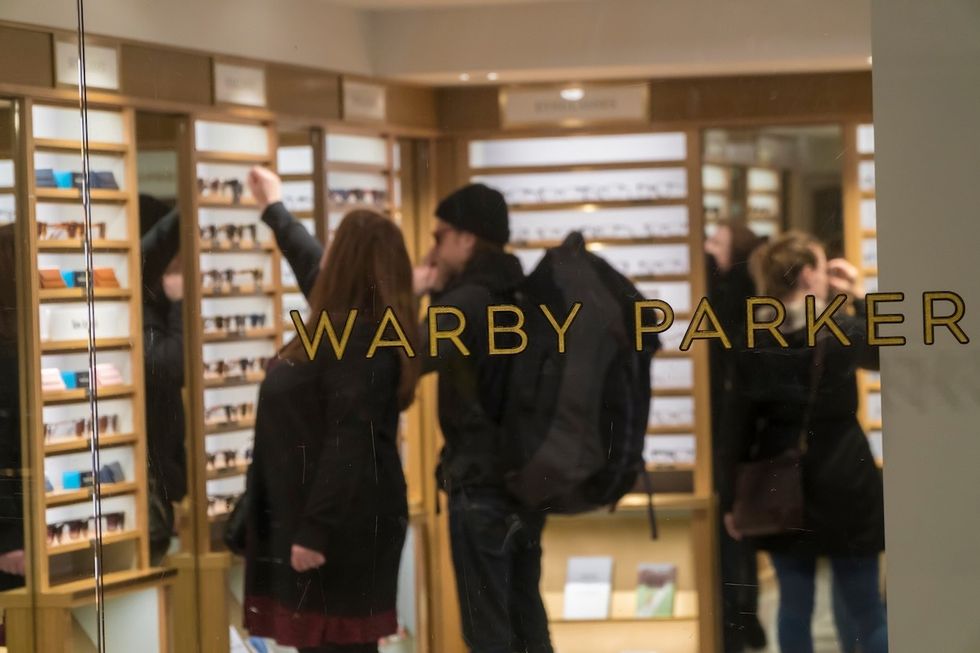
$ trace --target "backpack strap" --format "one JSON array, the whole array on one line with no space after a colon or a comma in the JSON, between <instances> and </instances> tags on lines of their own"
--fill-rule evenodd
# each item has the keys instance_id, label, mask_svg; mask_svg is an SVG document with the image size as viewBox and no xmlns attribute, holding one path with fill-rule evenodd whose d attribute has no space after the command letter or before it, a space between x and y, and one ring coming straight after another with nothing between
<instances>
[{"instance_id":1,"label":"backpack strap","mask_svg":"<svg viewBox=\"0 0 980 653\"><path fill-rule=\"evenodd\" d=\"M647 512L651 530L651 540L658 540L658 531L653 498L653 486L651 481L649 472L645 464L641 474L643 479L644 485L648 500L647 505Z\"/></svg>"}]
</instances>

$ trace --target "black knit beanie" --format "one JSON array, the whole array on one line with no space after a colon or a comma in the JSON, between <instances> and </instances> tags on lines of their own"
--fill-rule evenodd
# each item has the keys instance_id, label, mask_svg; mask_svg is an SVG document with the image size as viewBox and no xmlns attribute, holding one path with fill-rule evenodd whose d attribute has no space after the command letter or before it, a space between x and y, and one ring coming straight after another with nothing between
<instances>
[{"instance_id":1,"label":"black knit beanie","mask_svg":"<svg viewBox=\"0 0 980 653\"><path fill-rule=\"evenodd\" d=\"M510 237L508 208L505 199L501 193L483 184L471 184L458 189L441 201L435 211L436 216L457 229L470 232L490 242L503 246L508 242Z\"/></svg>"}]
</instances>

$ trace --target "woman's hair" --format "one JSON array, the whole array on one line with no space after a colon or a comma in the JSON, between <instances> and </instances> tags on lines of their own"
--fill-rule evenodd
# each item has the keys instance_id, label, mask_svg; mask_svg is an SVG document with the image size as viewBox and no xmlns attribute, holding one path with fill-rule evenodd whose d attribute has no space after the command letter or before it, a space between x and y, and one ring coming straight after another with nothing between
<instances>
[{"instance_id":1,"label":"woman's hair","mask_svg":"<svg viewBox=\"0 0 980 653\"><path fill-rule=\"evenodd\" d=\"M716 223L718 228L728 228L731 234L730 267L748 263L751 255L765 240L752 231L744 222L724 219Z\"/></svg>"},{"instance_id":2,"label":"woman's hair","mask_svg":"<svg viewBox=\"0 0 980 653\"><path fill-rule=\"evenodd\" d=\"M324 310L335 320L345 321L350 309L358 309L358 320L367 319L378 326L387 308L391 308L413 349L417 351L417 309L412 286L412 268L401 231L392 221L371 210L354 210L345 216L338 228L329 247L325 266L319 273L309 295L310 315L306 323L307 332L313 333ZM398 398L399 408L404 409L412 403L420 370L419 357L410 358L402 351ZM297 362L308 360L298 337L283 347L280 356Z\"/></svg>"},{"instance_id":3,"label":"woman's hair","mask_svg":"<svg viewBox=\"0 0 980 653\"><path fill-rule=\"evenodd\" d=\"M18 329L17 292L17 281L19 277L16 269L15 242L15 227L14 223L0 225L0 345L7 347L16 347Z\"/></svg>"},{"instance_id":4,"label":"woman's hair","mask_svg":"<svg viewBox=\"0 0 980 653\"><path fill-rule=\"evenodd\" d=\"M757 290L760 294L781 299L791 295L796 289L801 271L808 266L815 268L818 264L816 249L822 247L820 241L811 235L797 231L789 231L777 237L773 240L759 247L752 253L749 265Z\"/></svg>"}]
</instances>

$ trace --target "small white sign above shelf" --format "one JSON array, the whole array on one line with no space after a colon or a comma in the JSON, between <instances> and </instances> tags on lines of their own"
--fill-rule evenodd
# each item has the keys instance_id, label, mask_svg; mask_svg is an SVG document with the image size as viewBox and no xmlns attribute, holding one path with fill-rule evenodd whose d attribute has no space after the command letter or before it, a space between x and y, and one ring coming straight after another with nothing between
<instances>
[{"instance_id":1,"label":"small white sign above shelf","mask_svg":"<svg viewBox=\"0 0 980 653\"><path fill-rule=\"evenodd\" d=\"M550 125L575 126L616 123L648 123L649 105L649 88L645 83L626 84L603 84L579 86L574 86L575 93L569 93L570 87L549 86L545 87L513 87L501 90L501 119L504 127L516 127Z\"/></svg>"},{"instance_id":2,"label":"small white sign above shelf","mask_svg":"<svg viewBox=\"0 0 980 653\"><path fill-rule=\"evenodd\" d=\"M120 87L119 77L119 62L118 49L115 47L85 44L86 74L86 87L118 91ZM79 60L78 43L73 40L57 40L54 45L55 55L56 80L59 85L79 86Z\"/></svg>"},{"instance_id":3,"label":"small white sign above shelf","mask_svg":"<svg viewBox=\"0 0 980 653\"><path fill-rule=\"evenodd\" d=\"M224 103L260 107L266 107L266 82L265 71L262 67L239 65L214 61L214 94L216 103Z\"/></svg>"},{"instance_id":4,"label":"small white sign above shelf","mask_svg":"<svg viewBox=\"0 0 980 653\"><path fill-rule=\"evenodd\" d=\"M383 122L387 119L386 102L386 89L382 85L343 79L343 116L345 120L357 120L379 122Z\"/></svg>"}]
</instances>

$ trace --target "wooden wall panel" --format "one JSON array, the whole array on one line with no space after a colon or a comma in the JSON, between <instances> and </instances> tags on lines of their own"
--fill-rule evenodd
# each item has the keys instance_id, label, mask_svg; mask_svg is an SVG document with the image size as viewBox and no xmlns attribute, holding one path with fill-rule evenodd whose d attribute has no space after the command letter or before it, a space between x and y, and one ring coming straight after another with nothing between
<instances>
[{"instance_id":1,"label":"wooden wall panel","mask_svg":"<svg viewBox=\"0 0 980 653\"><path fill-rule=\"evenodd\" d=\"M319 118L325 120L339 119L340 115L340 76L332 73L306 68L271 63L266 66L266 79L269 109L278 113Z\"/></svg>"},{"instance_id":2,"label":"wooden wall panel","mask_svg":"<svg viewBox=\"0 0 980 653\"><path fill-rule=\"evenodd\" d=\"M121 85L124 94L139 98L210 106L212 100L211 59L207 56L168 49L126 44L121 45Z\"/></svg>"},{"instance_id":3,"label":"wooden wall panel","mask_svg":"<svg viewBox=\"0 0 980 653\"><path fill-rule=\"evenodd\" d=\"M436 93L439 124L441 128L453 131L466 131L497 130L501 124L497 87L484 87L456 88L438 88Z\"/></svg>"},{"instance_id":4,"label":"wooden wall panel","mask_svg":"<svg viewBox=\"0 0 980 653\"><path fill-rule=\"evenodd\" d=\"M52 37L50 33L0 25L0 83L20 84L48 88L53 86L53 57Z\"/></svg>"},{"instance_id":5,"label":"wooden wall panel","mask_svg":"<svg viewBox=\"0 0 980 653\"><path fill-rule=\"evenodd\" d=\"M390 85L387 88L387 118L389 123L400 126L435 129L438 125L438 115L436 103L436 93L434 89L416 86Z\"/></svg>"}]
</instances>

